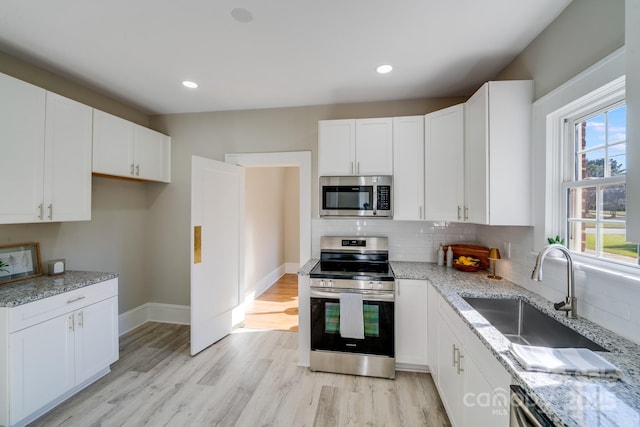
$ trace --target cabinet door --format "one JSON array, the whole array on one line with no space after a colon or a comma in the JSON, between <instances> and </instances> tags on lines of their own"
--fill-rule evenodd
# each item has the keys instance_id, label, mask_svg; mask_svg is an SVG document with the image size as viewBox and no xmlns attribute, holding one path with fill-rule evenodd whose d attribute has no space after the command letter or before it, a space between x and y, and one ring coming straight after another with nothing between
<instances>
[{"instance_id":1,"label":"cabinet door","mask_svg":"<svg viewBox=\"0 0 640 427\"><path fill-rule=\"evenodd\" d=\"M438 353L438 301L440 297L434 287L429 284L428 287L428 294L427 299L428 303L427 318L427 358L429 369L433 378L436 383L438 382L438 368L439 364Z\"/></svg>"},{"instance_id":2,"label":"cabinet door","mask_svg":"<svg viewBox=\"0 0 640 427\"><path fill-rule=\"evenodd\" d=\"M396 289L395 312L395 332L396 340L395 355L396 363L414 365L426 367L428 363L427 357L428 295L429 282L422 280L398 280Z\"/></svg>"},{"instance_id":3,"label":"cabinet door","mask_svg":"<svg viewBox=\"0 0 640 427\"><path fill-rule=\"evenodd\" d=\"M10 416L12 425L47 404L74 387L74 332L73 315L69 313L38 324L11 334L9 339L11 372L10 377Z\"/></svg>"},{"instance_id":4,"label":"cabinet door","mask_svg":"<svg viewBox=\"0 0 640 427\"><path fill-rule=\"evenodd\" d=\"M464 205L464 104L459 104L454 106L425 115L425 219L437 221L463 221Z\"/></svg>"},{"instance_id":5,"label":"cabinet door","mask_svg":"<svg viewBox=\"0 0 640 427\"><path fill-rule=\"evenodd\" d=\"M357 175L393 175L393 137L392 128L393 122L391 118L377 118L375 119L366 119L356 120L356 150L355 154L356 162L355 170Z\"/></svg>"},{"instance_id":6,"label":"cabinet door","mask_svg":"<svg viewBox=\"0 0 640 427\"><path fill-rule=\"evenodd\" d=\"M626 34L625 38L626 74L626 93L627 115L626 121L627 131L627 156L627 164L632 166L627 169L626 190L626 205L628 214L626 220L626 240L632 242L640 242L640 123L638 119L640 112L640 0L626 0L625 7L625 28Z\"/></svg>"},{"instance_id":7,"label":"cabinet door","mask_svg":"<svg viewBox=\"0 0 640 427\"><path fill-rule=\"evenodd\" d=\"M496 397L494 391L473 360L472 354L464 354L462 363L464 371L463 374L463 384L462 407L464 423L465 426L478 426L509 427L509 409L501 404L506 399L507 403L509 398L508 394Z\"/></svg>"},{"instance_id":8,"label":"cabinet door","mask_svg":"<svg viewBox=\"0 0 640 427\"><path fill-rule=\"evenodd\" d=\"M422 220L424 216L424 161L423 157L424 147L424 116L410 116L408 117L397 117L393 119L393 186L394 220Z\"/></svg>"},{"instance_id":9,"label":"cabinet door","mask_svg":"<svg viewBox=\"0 0 640 427\"><path fill-rule=\"evenodd\" d=\"M126 177L133 177L134 172L133 147L133 123L98 110L94 110L93 139L93 172L103 174Z\"/></svg>"},{"instance_id":10,"label":"cabinet door","mask_svg":"<svg viewBox=\"0 0 640 427\"><path fill-rule=\"evenodd\" d=\"M40 221L43 191L44 142L45 118L45 90L0 73L0 163L0 182L4 183L0 199L0 223L19 223Z\"/></svg>"},{"instance_id":11,"label":"cabinet door","mask_svg":"<svg viewBox=\"0 0 640 427\"><path fill-rule=\"evenodd\" d=\"M457 362L460 350L460 345L453 332L445 320L441 317L438 318L438 364L437 383L441 398L445 407L452 426L456 427L460 427L462 422L462 378L458 370Z\"/></svg>"},{"instance_id":12,"label":"cabinet door","mask_svg":"<svg viewBox=\"0 0 640 427\"><path fill-rule=\"evenodd\" d=\"M142 126L134 125L134 151L135 169L134 174L136 178L155 181L170 182L170 137Z\"/></svg>"},{"instance_id":13,"label":"cabinet door","mask_svg":"<svg viewBox=\"0 0 640 427\"><path fill-rule=\"evenodd\" d=\"M117 297L113 297L106 300L90 305L79 310L74 313L75 328L76 364L76 383L79 384L107 367L118 359L118 336Z\"/></svg>"},{"instance_id":14,"label":"cabinet door","mask_svg":"<svg viewBox=\"0 0 640 427\"><path fill-rule=\"evenodd\" d=\"M465 220L478 224L488 224L488 181L489 177L488 162L488 103L489 99L488 92L488 84L484 84L465 104L464 112L465 128L465 195L466 205L464 214Z\"/></svg>"},{"instance_id":15,"label":"cabinet door","mask_svg":"<svg viewBox=\"0 0 640 427\"><path fill-rule=\"evenodd\" d=\"M54 93L48 92L46 104L45 151L45 162L44 166L45 180L44 194L45 220L61 221L84 220L91 220L91 179L92 157L92 108Z\"/></svg>"},{"instance_id":16,"label":"cabinet door","mask_svg":"<svg viewBox=\"0 0 640 427\"><path fill-rule=\"evenodd\" d=\"M355 143L356 133L355 120L330 120L326 121L319 121L318 136L318 176L342 176L355 174Z\"/></svg>"}]
</instances>

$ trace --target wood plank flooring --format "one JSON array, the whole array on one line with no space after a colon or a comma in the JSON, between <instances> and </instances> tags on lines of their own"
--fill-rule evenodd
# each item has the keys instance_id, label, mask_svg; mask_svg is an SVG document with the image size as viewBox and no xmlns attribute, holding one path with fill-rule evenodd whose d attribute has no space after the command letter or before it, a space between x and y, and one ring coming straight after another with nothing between
<instances>
[{"instance_id":1,"label":"wood plank flooring","mask_svg":"<svg viewBox=\"0 0 640 427\"><path fill-rule=\"evenodd\" d=\"M264 293L264 306L257 304L252 315L256 319L281 318L260 324L247 319L247 324L258 325L261 329L240 328L194 357L189 356L189 326L149 322L120 338L120 360L112 365L112 372L34 422L31 426L248 426L350 426L411 426L450 426L430 374L399 372L394 380L315 372L297 365L297 333L291 331L293 314L267 307L280 297L287 304L293 302L294 296L278 297ZM295 280L295 298L297 307L297 277L282 280L290 288ZM289 331L265 331L269 322ZM294 323L297 328L297 308Z\"/></svg>"},{"instance_id":2,"label":"wood plank flooring","mask_svg":"<svg viewBox=\"0 0 640 427\"><path fill-rule=\"evenodd\" d=\"M275 283L257 298L247 307L245 317L245 327L255 329L279 330L290 331L298 331L298 283L296 274L285 274Z\"/></svg>"}]
</instances>

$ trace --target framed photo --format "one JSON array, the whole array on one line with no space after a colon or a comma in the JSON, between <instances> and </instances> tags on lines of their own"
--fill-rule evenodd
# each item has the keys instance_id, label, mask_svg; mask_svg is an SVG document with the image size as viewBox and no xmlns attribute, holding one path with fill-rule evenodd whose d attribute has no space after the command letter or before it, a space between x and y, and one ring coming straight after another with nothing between
<instances>
[{"instance_id":1,"label":"framed photo","mask_svg":"<svg viewBox=\"0 0 640 427\"><path fill-rule=\"evenodd\" d=\"M0 246L0 285L15 281L36 277L42 275L40 258L39 243L24 243L24 244Z\"/></svg>"}]
</instances>

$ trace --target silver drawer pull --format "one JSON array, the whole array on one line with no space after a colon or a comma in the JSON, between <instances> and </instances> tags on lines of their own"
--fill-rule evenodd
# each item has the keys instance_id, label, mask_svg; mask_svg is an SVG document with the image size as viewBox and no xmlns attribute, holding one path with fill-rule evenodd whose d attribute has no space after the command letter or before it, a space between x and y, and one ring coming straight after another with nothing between
<instances>
[{"instance_id":1,"label":"silver drawer pull","mask_svg":"<svg viewBox=\"0 0 640 427\"><path fill-rule=\"evenodd\" d=\"M68 300L67 303L68 304L75 302L76 302L85 298L84 294L83 296L81 296L74 298Z\"/></svg>"}]
</instances>

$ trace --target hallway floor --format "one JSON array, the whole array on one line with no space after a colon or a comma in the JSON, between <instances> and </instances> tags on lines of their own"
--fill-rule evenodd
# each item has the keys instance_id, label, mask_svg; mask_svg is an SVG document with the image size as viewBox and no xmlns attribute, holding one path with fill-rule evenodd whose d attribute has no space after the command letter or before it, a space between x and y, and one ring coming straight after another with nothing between
<instances>
[{"instance_id":1,"label":"hallway floor","mask_svg":"<svg viewBox=\"0 0 640 427\"><path fill-rule=\"evenodd\" d=\"M296 274L285 274L273 285L246 307L244 328L253 329L291 331L298 331L298 278Z\"/></svg>"}]
</instances>

